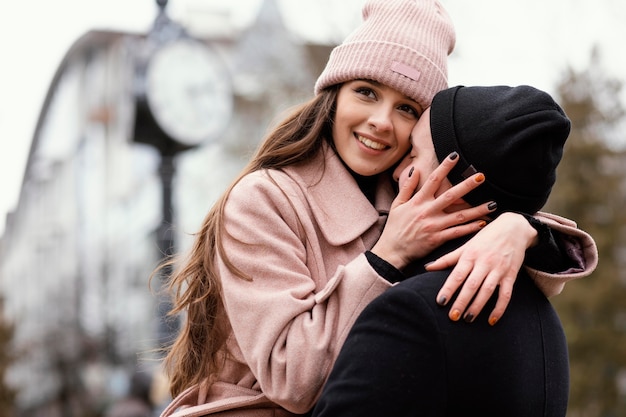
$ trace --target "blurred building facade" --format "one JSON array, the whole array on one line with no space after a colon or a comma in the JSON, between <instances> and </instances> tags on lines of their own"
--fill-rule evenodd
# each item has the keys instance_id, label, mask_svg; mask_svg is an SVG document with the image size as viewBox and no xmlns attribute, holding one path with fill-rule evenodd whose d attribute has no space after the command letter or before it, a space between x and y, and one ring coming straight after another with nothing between
<instances>
[{"instance_id":1,"label":"blurred building facade","mask_svg":"<svg viewBox=\"0 0 626 417\"><path fill-rule=\"evenodd\" d=\"M162 219L158 152L151 146L134 141L136 106L136 67L146 35L92 30L76 41L62 61L51 84L36 127L16 210L9 215L0 245L0 291L5 300L5 315L16 325L13 343L17 356L6 381L18 389L18 408L23 416L89 416L124 394L122 389L136 371L158 373L156 330L158 319L154 284L149 288L149 276L161 258L155 236ZM233 111L227 129L214 141L180 153L175 159L172 230L178 251L185 251L208 209L248 159L277 113L312 96L313 83L326 61L331 45L314 45L287 30L275 0L266 0L249 28L234 31L227 24L200 39L212 48L228 70L233 97ZM227 21L227 16L219 16L221 22Z\"/></svg>"}]
</instances>

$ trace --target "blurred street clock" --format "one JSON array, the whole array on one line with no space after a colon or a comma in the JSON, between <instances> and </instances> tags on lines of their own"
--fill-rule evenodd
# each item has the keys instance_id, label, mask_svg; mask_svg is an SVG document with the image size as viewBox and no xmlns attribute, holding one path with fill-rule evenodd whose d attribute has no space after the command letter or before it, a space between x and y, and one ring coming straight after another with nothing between
<instances>
[{"instance_id":1,"label":"blurred street clock","mask_svg":"<svg viewBox=\"0 0 626 417\"><path fill-rule=\"evenodd\" d=\"M134 67L133 90L135 101L135 116L133 140L156 148L160 155L158 171L161 183L162 220L155 234L159 256L166 257L175 253L175 242L173 230L174 218L172 201L174 193L173 184L176 168L175 160L178 154L218 139L224 132L229 122L233 105L232 91L229 74L221 60L208 44L190 36L182 26L169 19L165 11L167 0L156 0L159 10L152 29L136 46ZM157 329L158 346L168 344L177 334L179 326L178 318L173 319L167 316L172 307L172 301L166 293L159 293L157 307L158 324ZM166 266L161 272L162 285L166 283L172 266Z\"/></svg>"},{"instance_id":2,"label":"blurred street clock","mask_svg":"<svg viewBox=\"0 0 626 417\"><path fill-rule=\"evenodd\" d=\"M212 140L222 132L229 118L232 106L232 95L225 74L218 57L203 44L192 39L184 38L170 42L157 50L148 63L146 77L146 97L148 106L157 123L171 138L187 146L194 146Z\"/></svg>"},{"instance_id":3,"label":"blurred street clock","mask_svg":"<svg viewBox=\"0 0 626 417\"><path fill-rule=\"evenodd\" d=\"M137 103L135 127L135 141L154 145L163 152L171 154L216 140L224 132L230 119L233 105L232 91L228 72L219 56L205 43L188 35L182 27L168 18L164 11L167 1L159 1L160 11L152 31L146 38L146 44L137 66L136 93Z\"/></svg>"}]
</instances>

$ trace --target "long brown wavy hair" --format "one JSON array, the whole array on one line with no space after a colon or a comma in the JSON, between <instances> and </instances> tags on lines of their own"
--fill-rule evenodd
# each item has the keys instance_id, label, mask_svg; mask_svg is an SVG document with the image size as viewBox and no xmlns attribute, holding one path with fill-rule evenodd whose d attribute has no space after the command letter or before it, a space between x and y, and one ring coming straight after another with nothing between
<instances>
[{"instance_id":1,"label":"long brown wavy hair","mask_svg":"<svg viewBox=\"0 0 626 417\"><path fill-rule=\"evenodd\" d=\"M230 262L219 237L224 233L223 220L225 204L232 189L246 174L263 169L278 169L310 159L320 151L324 140L332 142L332 125L334 118L338 85L325 90L309 101L296 108L265 137L251 160L210 210L197 233L191 250L184 260L172 258L160 265L157 271L168 265L174 269L167 286L173 297L173 307L169 313L172 317L180 313L187 313L180 332L168 350L164 363L169 379L171 395L175 396L190 386L204 381L211 384L220 370L226 353L222 351L228 335L224 310L221 295L221 286L215 262L217 254L223 259L228 268L243 279L249 279Z\"/></svg>"}]
</instances>

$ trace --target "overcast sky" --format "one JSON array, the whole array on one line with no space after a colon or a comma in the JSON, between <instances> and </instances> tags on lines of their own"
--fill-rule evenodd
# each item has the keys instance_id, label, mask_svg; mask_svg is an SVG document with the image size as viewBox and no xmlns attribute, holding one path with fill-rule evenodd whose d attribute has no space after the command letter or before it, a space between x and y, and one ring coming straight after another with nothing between
<instances>
[{"instance_id":1,"label":"overcast sky","mask_svg":"<svg viewBox=\"0 0 626 417\"><path fill-rule=\"evenodd\" d=\"M592 46L599 45L607 73L618 78L626 79L626 58L623 42L626 37L626 1L616 0L441 0L455 23L458 43L450 61L450 84L510 84L530 84L551 92L567 65L582 70L587 66ZM0 235L4 229L4 214L16 206L24 168L38 114L51 79L60 61L75 40L90 29L111 29L143 32L148 30L156 13L155 0L0 0ZM360 9L365 0L277 0L286 16L288 25L309 38L336 37L338 32L348 33L360 19ZM238 23L244 26L254 15L261 0L170 0L170 15L182 19L188 9L198 5L223 3L222 8L231 10Z\"/></svg>"}]
</instances>

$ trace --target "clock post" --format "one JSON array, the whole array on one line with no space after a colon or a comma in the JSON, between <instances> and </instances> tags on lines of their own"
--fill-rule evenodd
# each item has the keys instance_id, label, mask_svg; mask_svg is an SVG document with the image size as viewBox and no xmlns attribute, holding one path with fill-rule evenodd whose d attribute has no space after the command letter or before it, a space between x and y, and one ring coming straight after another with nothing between
<instances>
[{"instance_id":1,"label":"clock post","mask_svg":"<svg viewBox=\"0 0 626 417\"><path fill-rule=\"evenodd\" d=\"M153 146L160 154L159 173L162 192L162 221L156 232L156 239L160 257L164 260L175 253L175 241L172 227L174 220L172 201L176 158L178 154L215 140L225 129L232 111L232 93L228 72L218 56L204 43L190 36L183 27L170 19L165 12L168 0L156 0L159 10L152 29L148 34L136 64L135 79L135 96L136 100L134 134L133 141ZM169 297L159 290L157 312L158 318L157 339L160 346L165 346L172 342L179 328L179 322L168 315L172 305ZM164 286L173 270L168 266L161 271L159 286Z\"/></svg>"}]
</instances>

